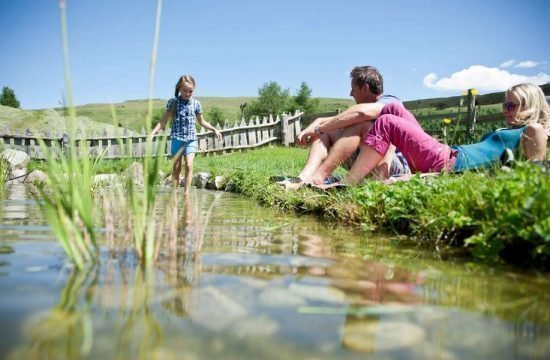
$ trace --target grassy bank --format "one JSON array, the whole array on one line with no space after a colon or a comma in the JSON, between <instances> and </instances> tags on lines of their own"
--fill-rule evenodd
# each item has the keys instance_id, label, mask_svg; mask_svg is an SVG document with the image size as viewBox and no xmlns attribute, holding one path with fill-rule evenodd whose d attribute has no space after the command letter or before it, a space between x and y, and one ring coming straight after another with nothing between
<instances>
[{"instance_id":1,"label":"grassy bank","mask_svg":"<svg viewBox=\"0 0 550 360\"><path fill-rule=\"evenodd\" d=\"M271 175L297 175L306 160L307 150L292 148L269 147L260 150L213 157L197 157L195 171L208 171L215 175L226 175L231 179L237 191L258 201L267 206L277 207L284 211L315 214L331 221L343 222L362 227L368 230L383 229L410 236L418 244L438 250L448 247L458 247L477 259L548 268L550 264L550 184L548 175L541 172L539 168L527 163L519 164L511 172L497 169L486 172L470 172L460 175L445 175L386 185L378 182L366 182L362 185L331 193L324 193L309 189L289 192L268 180Z\"/></svg>"},{"instance_id":2,"label":"grassy bank","mask_svg":"<svg viewBox=\"0 0 550 360\"><path fill-rule=\"evenodd\" d=\"M550 184L548 173L544 174L536 165L520 163L510 171L498 169L482 172L471 172L427 178L414 178L410 181L387 185L373 181L334 192L321 192L307 188L296 191L288 191L268 179L273 175L297 175L305 163L308 151L300 148L266 147L257 150L214 156L197 156L195 162L195 172L203 171L228 177L236 191L267 206L298 213L316 215L328 221L345 223L371 231L383 230L406 235L420 246L431 248L435 251L458 250L478 260L504 262L546 269L550 268ZM123 172L130 164L131 160L117 161L104 160L97 164L97 173ZM171 161L165 158L159 168L167 174L171 173ZM42 163L32 162L29 168L43 168Z\"/></svg>"}]
</instances>

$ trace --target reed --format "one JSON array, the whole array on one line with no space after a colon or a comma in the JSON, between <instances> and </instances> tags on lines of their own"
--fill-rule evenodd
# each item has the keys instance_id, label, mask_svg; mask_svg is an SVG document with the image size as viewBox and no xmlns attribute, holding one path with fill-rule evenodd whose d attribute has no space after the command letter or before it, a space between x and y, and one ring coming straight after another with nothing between
<instances>
[{"instance_id":1,"label":"reed","mask_svg":"<svg viewBox=\"0 0 550 360\"><path fill-rule=\"evenodd\" d=\"M78 154L76 150L76 113L73 105L71 80L69 68L68 48L65 1L60 1L60 8L64 67L67 106L68 112L67 116L69 136L69 149L50 149L40 142L41 148L45 156L48 175L45 186L38 187L39 202L42 210L49 220L50 225L58 240L71 262L79 269L83 269L90 263L96 263L99 259L99 249L96 239L93 216L94 212L92 188L92 178L96 161L90 160L88 147L85 141L80 144Z\"/></svg>"},{"instance_id":2,"label":"reed","mask_svg":"<svg viewBox=\"0 0 550 360\"><path fill-rule=\"evenodd\" d=\"M154 216L155 202L158 192L159 174L160 166L163 156L163 152L166 142L166 136L162 137L160 142L155 149L153 146L153 138L151 134L152 127L153 107L153 86L157 53L159 32L160 28L160 18L162 6L162 0L158 0L157 5L154 40L149 71L149 88L148 111L146 118L146 130L149 135L146 142L146 155L143 162L144 175L143 184L143 189L137 188L132 179L128 179L127 184L128 189L129 213L133 226L133 232L134 246L138 257L144 266L149 266L155 261L155 228L156 220Z\"/></svg>"},{"instance_id":3,"label":"reed","mask_svg":"<svg viewBox=\"0 0 550 360\"><path fill-rule=\"evenodd\" d=\"M5 185L7 181L9 178L10 170L10 166L7 160L0 156L0 199L4 199L5 189Z\"/></svg>"}]
</instances>

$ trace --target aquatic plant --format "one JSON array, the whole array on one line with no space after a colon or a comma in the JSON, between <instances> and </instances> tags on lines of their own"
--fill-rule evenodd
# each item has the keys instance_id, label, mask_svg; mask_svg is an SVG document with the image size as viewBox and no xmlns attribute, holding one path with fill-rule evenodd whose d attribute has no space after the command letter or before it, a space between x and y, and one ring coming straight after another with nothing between
<instances>
[{"instance_id":1,"label":"aquatic plant","mask_svg":"<svg viewBox=\"0 0 550 360\"><path fill-rule=\"evenodd\" d=\"M66 95L68 114L68 148L55 147L51 150L40 140L41 149L46 159L46 164L48 175L45 185L38 188L39 202L42 210L49 219L49 223L62 247L70 260L77 268L82 269L88 264L99 261L99 248L97 244L93 218L94 212L92 190L92 177L94 173L94 161L90 160L88 147L86 141L80 141L77 154L76 114L72 99L72 88L69 67L65 1L60 1L61 23Z\"/></svg>"},{"instance_id":2,"label":"aquatic plant","mask_svg":"<svg viewBox=\"0 0 550 360\"><path fill-rule=\"evenodd\" d=\"M146 118L146 130L148 134L146 145L146 154L143 164L144 174L143 185L143 189L137 189L132 178L127 180L129 209L133 227L133 235L135 250L142 263L149 266L155 259L155 228L156 220L154 214L155 201L158 191L159 176L160 165L164 152L167 137L163 136L154 149L153 138L151 134L153 111L153 85L158 44L159 31L160 27L160 18L162 6L162 0L157 0L156 22L154 36L154 40L149 72L149 81L148 112Z\"/></svg>"},{"instance_id":3,"label":"aquatic plant","mask_svg":"<svg viewBox=\"0 0 550 360\"><path fill-rule=\"evenodd\" d=\"M66 283L60 293L59 299L53 308L40 316L29 324L28 331L29 344L16 350L11 354L10 358L32 359L45 358L62 358L66 359L83 358L89 356L93 346L94 334L92 321L93 317L91 307L94 297L95 287L99 280L99 267L92 266L83 271L72 271L69 275Z\"/></svg>"},{"instance_id":4,"label":"aquatic plant","mask_svg":"<svg viewBox=\"0 0 550 360\"><path fill-rule=\"evenodd\" d=\"M10 166L8 162L1 155L0 157L0 199L4 197L6 180L7 181L8 180L10 172ZM1 147L0 150L1 152Z\"/></svg>"}]
</instances>

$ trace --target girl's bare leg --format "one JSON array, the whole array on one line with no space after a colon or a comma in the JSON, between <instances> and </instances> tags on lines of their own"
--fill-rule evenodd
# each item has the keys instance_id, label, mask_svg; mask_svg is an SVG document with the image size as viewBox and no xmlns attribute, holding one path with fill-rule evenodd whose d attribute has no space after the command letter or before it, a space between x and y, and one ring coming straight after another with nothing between
<instances>
[{"instance_id":1,"label":"girl's bare leg","mask_svg":"<svg viewBox=\"0 0 550 360\"><path fill-rule=\"evenodd\" d=\"M172 182L175 189L179 186L179 181L181 170L182 157L183 151L179 151L173 158L172 177Z\"/></svg>"},{"instance_id":2,"label":"girl's bare leg","mask_svg":"<svg viewBox=\"0 0 550 360\"><path fill-rule=\"evenodd\" d=\"M195 153L191 153L185 156L185 194L189 194L192 182L193 172L193 166L195 155Z\"/></svg>"}]
</instances>

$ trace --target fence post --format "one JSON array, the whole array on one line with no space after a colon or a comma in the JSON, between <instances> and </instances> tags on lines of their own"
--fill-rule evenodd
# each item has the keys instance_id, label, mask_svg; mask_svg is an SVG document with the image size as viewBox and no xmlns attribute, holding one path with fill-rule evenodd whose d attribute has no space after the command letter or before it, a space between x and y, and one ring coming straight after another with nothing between
<instances>
[{"instance_id":1,"label":"fence post","mask_svg":"<svg viewBox=\"0 0 550 360\"><path fill-rule=\"evenodd\" d=\"M475 125L476 121L476 100L475 93L472 91L475 89L468 89L467 106L468 106L467 113L467 124L468 136L471 138L469 139L473 138Z\"/></svg>"},{"instance_id":2,"label":"fence post","mask_svg":"<svg viewBox=\"0 0 550 360\"><path fill-rule=\"evenodd\" d=\"M281 119L281 141L284 146L289 146L288 132L289 128L288 124L289 122L289 115L285 113L283 113Z\"/></svg>"},{"instance_id":3,"label":"fence post","mask_svg":"<svg viewBox=\"0 0 550 360\"><path fill-rule=\"evenodd\" d=\"M69 157L70 149L69 150L70 145L69 136L65 133L62 134L61 143L61 148L62 156L65 156L63 157L67 158Z\"/></svg>"},{"instance_id":4,"label":"fence post","mask_svg":"<svg viewBox=\"0 0 550 360\"><path fill-rule=\"evenodd\" d=\"M31 156L31 145L31 132L29 128L26 128L25 133L25 141L24 139L25 150L28 155Z\"/></svg>"}]
</instances>

